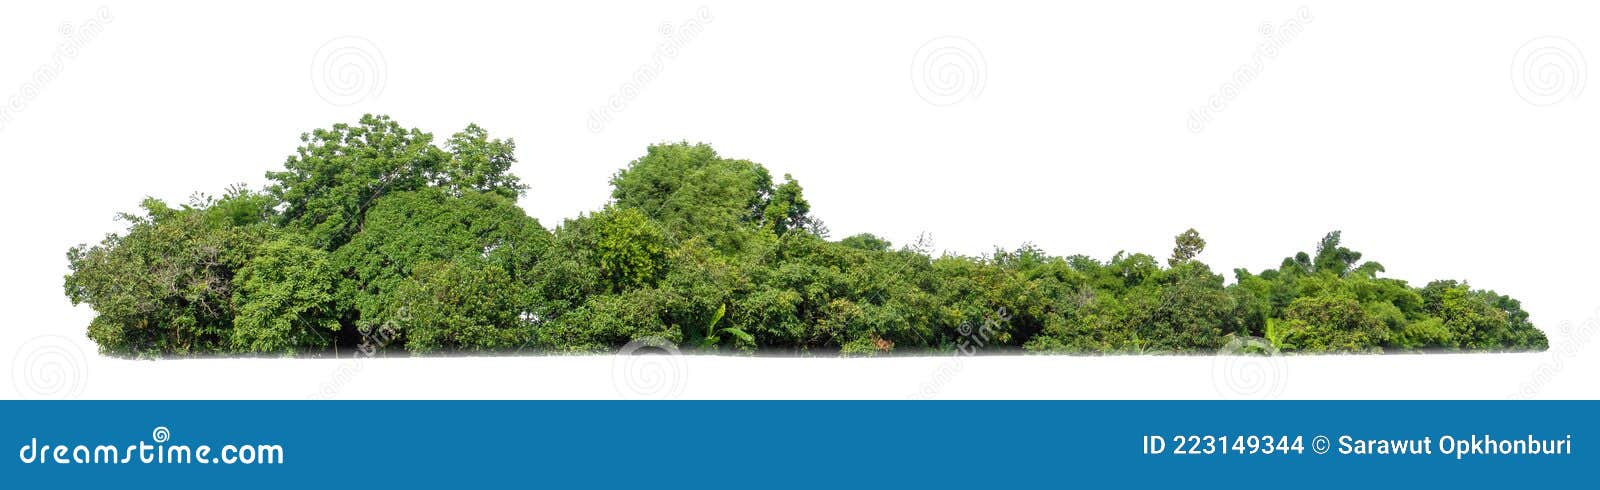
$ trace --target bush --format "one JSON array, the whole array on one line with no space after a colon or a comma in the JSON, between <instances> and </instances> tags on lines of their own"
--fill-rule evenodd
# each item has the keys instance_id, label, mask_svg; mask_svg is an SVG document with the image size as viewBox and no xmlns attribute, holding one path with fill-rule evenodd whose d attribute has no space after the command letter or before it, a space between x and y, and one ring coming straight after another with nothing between
<instances>
[{"instance_id":1,"label":"bush","mask_svg":"<svg viewBox=\"0 0 1600 490\"><path fill-rule=\"evenodd\" d=\"M1080 255L1057 257L1031 245L974 256L930 255L926 238L899 248L871 233L831 241L797 180L786 174L779 184L760 163L722 157L705 144L656 144L612 177L611 202L548 231L515 203L526 187L510 172L516 146L472 124L438 146L430 133L405 128L383 115L312 131L262 192L233 187L218 199L202 196L176 209L151 198L123 233L71 249L64 291L72 302L96 309L87 333L106 354L147 357L229 354L320 355L367 348L373 327L396 334L407 352L605 352L651 337L703 352L836 352L847 357L926 352L1143 353L1211 353L1238 336L1265 336L1283 352L1334 353L1441 348L1480 351L1546 349L1548 341L1516 299L1454 281L1437 281L1420 288L1380 276L1385 268L1345 246L1338 231L1325 235L1313 252L1299 252L1259 274L1236 268L1232 285L1200 260L1207 242L1192 228L1177 235L1169 258L1121 251L1106 261Z\"/></svg>"}]
</instances>

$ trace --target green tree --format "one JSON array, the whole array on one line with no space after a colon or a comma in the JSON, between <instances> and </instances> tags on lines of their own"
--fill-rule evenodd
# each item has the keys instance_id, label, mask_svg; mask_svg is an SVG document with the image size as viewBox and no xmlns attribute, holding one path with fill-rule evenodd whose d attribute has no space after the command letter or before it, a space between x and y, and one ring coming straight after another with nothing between
<instances>
[{"instance_id":1,"label":"green tree","mask_svg":"<svg viewBox=\"0 0 1600 490\"><path fill-rule=\"evenodd\" d=\"M534 219L501 194L468 190L458 197L437 188L388 194L373 204L361 228L346 245L333 252L333 261L342 275L339 291L341 304L356 318L345 317L346 321L376 325L393 320L392 297L401 282L413 277L414 269L425 262L446 262L466 258L479 260L506 273L511 280L530 285L534 279L531 272L550 241L549 233Z\"/></svg>"},{"instance_id":2,"label":"green tree","mask_svg":"<svg viewBox=\"0 0 1600 490\"><path fill-rule=\"evenodd\" d=\"M810 203L802 196L802 187L788 174L784 174L784 183L774 189L771 197L765 205L762 216L762 225L768 230L781 236L791 230L812 230L818 224L814 218L810 216Z\"/></svg>"},{"instance_id":3,"label":"green tree","mask_svg":"<svg viewBox=\"0 0 1600 490\"><path fill-rule=\"evenodd\" d=\"M238 352L296 354L302 352L319 352L333 347L340 327L334 292L338 279L327 252L306 245L294 237L282 237L260 244L254 255L234 277L232 302L236 312L230 342L231 349Z\"/></svg>"},{"instance_id":4,"label":"green tree","mask_svg":"<svg viewBox=\"0 0 1600 490\"><path fill-rule=\"evenodd\" d=\"M372 115L302 135L302 144L262 193L232 186L220 198L198 195L177 209L148 198L140 214L121 215L129 229L69 250L64 289L70 301L96 309L87 333L106 354L145 357L235 354L316 356L362 345L376 327L399 335L396 346L414 354L541 351L606 352L647 337L717 351L876 356L900 352L972 353L1016 349L1044 353L1210 353L1236 336L1263 336L1282 351L1305 353L1375 352L1437 349L1481 351L1546 349L1549 343L1517 299L1455 281L1436 281L1419 288L1383 275L1385 267L1344 246L1339 230L1324 235L1313 253L1298 252L1259 274L1234 268L1232 285L1198 259L1207 242L1192 228L1176 236L1169 260L1122 251L1104 261L1083 255L1053 256L1032 245L975 255L931 255L925 239L900 248L866 232L833 242L791 174L778 184L760 163L721 157L706 144L657 144L612 177L611 203L546 230L515 203L527 188L512 172L516 145L473 124L436 146L431 134Z\"/></svg>"},{"instance_id":5,"label":"green tree","mask_svg":"<svg viewBox=\"0 0 1600 490\"><path fill-rule=\"evenodd\" d=\"M470 192L483 192L495 194L513 200L521 196L526 188L517 176L508 172L516 161L514 140L491 139L486 130L472 123L463 131L453 135L446 144L451 158L437 179L439 185L445 187L457 196Z\"/></svg>"},{"instance_id":6,"label":"green tree","mask_svg":"<svg viewBox=\"0 0 1600 490\"><path fill-rule=\"evenodd\" d=\"M1191 260L1200 254L1206 246L1206 242L1195 229L1191 228L1174 238L1176 243L1168 262L1171 266L1176 267L1181 263Z\"/></svg>"},{"instance_id":7,"label":"green tree","mask_svg":"<svg viewBox=\"0 0 1600 490\"><path fill-rule=\"evenodd\" d=\"M307 232L317 246L330 250L340 247L359 231L367 213L379 198L389 194L419 190L431 186L446 189L456 195L477 191L514 199L525 189L518 178L507 172L514 161L514 141L490 139L482 128L473 125L449 139L447 151L433 144L433 135L417 129L407 129L386 116L365 115L354 125L342 123L301 135L302 146L287 160L283 171L268 172L268 193L287 205L281 219L283 224Z\"/></svg>"},{"instance_id":8,"label":"green tree","mask_svg":"<svg viewBox=\"0 0 1600 490\"><path fill-rule=\"evenodd\" d=\"M660 223L670 236L680 241L692 237L703 238L720 252L731 253L753 246L754 232L763 229L779 235L793 229L815 229L821 225L809 215L810 203L804 199L800 185L786 175L786 181L775 189L770 174L764 166L747 160L724 159L708 146L677 143L650 146L644 155L619 172L611 179L614 203L619 207L640 210L653 221Z\"/></svg>"},{"instance_id":9,"label":"green tree","mask_svg":"<svg viewBox=\"0 0 1600 490\"><path fill-rule=\"evenodd\" d=\"M359 230L369 209L381 197L387 194L417 190L427 186L449 160L449 154L432 144L432 135L416 129L406 129L386 116L366 115L355 126L342 123L301 135L302 146L287 160L283 171L267 172L268 192L287 205L281 218L284 225L306 232L316 246L329 250L339 248Z\"/></svg>"},{"instance_id":10,"label":"green tree","mask_svg":"<svg viewBox=\"0 0 1600 490\"><path fill-rule=\"evenodd\" d=\"M892 247L892 243L869 233L863 233L848 237L840 241L840 244L849 247L872 252L886 252Z\"/></svg>"},{"instance_id":11,"label":"green tree","mask_svg":"<svg viewBox=\"0 0 1600 490\"><path fill-rule=\"evenodd\" d=\"M1354 298L1337 296L1308 296L1297 299L1286 309L1285 316L1289 325L1280 349L1291 352L1360 352L1377 351L1388 338L1389 330L1381 321L1370 316Z\"/></svg>"},{"instance_id":12,"label":"green tree","mask_svg":"<svg viewBox=\"0 0 1600 490\"><path fill-rule=\"evenodd\" d=\"M203 355L229 352L234 315L232 278L248 261L269 230L260 220L271 216L271 200L236 186L220 199L198 194L190 203L175 209L152 197L142 202L143 214L119 214L131 226L125 235L110 234L96 246L78 245L67 252L70 272L65 278L65 293L74 304L91 304L97 313L89 328L89 336L107 354L144 357Z\"/></svg>"},{"instance_id":13,"label":"green tree","mask_svg":"<svg viewBox=\"0 0 1600 490\"><path fill-rule=\"evenodd\" d=\"M426 262L415 266L411 277L400 282L391 300L384 305L385 315L400 333L406 349L414 353L453 352L465 351L508 352L523 348L533 340L533 324L522 315L527 301L528 287L516 281L501 266L471 257L461 257L448 261Z\"/></svg>"},{"instance_id":14,"label":"green tree","mask_svg":"<svg viewBox=\"0 0 1600 490\"><path fill-rule=\"evenodd\" d=\"M653 286L665 273L668 243L665 234L640 211L630 208L609 208L593 216L595 231L594 256L603 279L614 286L615 291L639 287Z\"/></svg>"},{"instance_id":15,"label":"green tree","mask_svg":"<svg viewBox=\"0 0 1600 490\"><path fill-rule=\"evenodd\" d=\"M1326 235L1319 244L1313 264L1315 271L1331 273L1337 276L1343 276L1355 267L1362 257L1361 253L1349 249L1340 245L1341 241L1341 231L1333 231Z\"/></svg>"}]
</instances>

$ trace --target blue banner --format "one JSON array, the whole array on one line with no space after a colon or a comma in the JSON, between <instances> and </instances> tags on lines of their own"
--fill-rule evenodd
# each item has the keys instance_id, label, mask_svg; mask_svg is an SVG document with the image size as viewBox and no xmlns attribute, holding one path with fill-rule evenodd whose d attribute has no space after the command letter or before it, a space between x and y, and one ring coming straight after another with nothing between
<instances>
[{"instance_id":1,"label":"blue banner","mask_svg":"<svg viewBox=\"0 0 1600 490\"><path fill-rule=\"evenodd\" d=\"M1600 459L1593 449L1598 401L685 401L663 402L533 401L0 401L4 417L2 478L8 488L115 486L195 488L256 488L514 485L520 487L948 487L999 488L1012 486L1214 488L1361 488L1416 483L1426 487L1553 484L1590 488Z\"/></svg>"}]
</instances>

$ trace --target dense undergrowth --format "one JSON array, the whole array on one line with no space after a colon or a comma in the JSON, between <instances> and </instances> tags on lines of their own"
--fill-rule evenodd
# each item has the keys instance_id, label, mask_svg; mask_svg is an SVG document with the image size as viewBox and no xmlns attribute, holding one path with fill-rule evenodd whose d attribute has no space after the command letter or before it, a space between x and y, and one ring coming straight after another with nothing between
<instances>
[{"instance_id":1,"label":"dense undergrowth","mask_svg":"<svg viewBox=\"0 0 1600 490\"><path fill-rule=\"evenodd\" d=\"M1281 352L1338 353L1541 350L1548 342L1516 300L1457 281L1435 281L1419 287L1381 276L1383 267L1342 246L1339 231L1324 236L1314 251L1285 258L1279 268L1253 273L1237 268L1231 284L1197 258L1206 243L1193 229L1178 235L1169 258L1122 252L1106 260L1077 255L1057 258L1031 246L979 256L931 256L916 244L899 247L868 233L831 241L792 177L777 180L756 162L721 157L708 146L683 143L655 145L612 177L612 200L603 207L548 230L514 203L526 188L509 170L516 146L473 125L442 142L383 116L366 116L359 123L315 130L261 191L238 186L176 207L148 198L139 213L122 215L130 229L70 250L65 292L74 304L89 304L97 313L87 332L107 355L142 357L265 355L315 356L380 348L413 353L608 352L637 339L655 338L698 352L866 355L1021 350L1040 353L1211 353L1238 337L1256 337Z\"/></svg>"}]
</instances>

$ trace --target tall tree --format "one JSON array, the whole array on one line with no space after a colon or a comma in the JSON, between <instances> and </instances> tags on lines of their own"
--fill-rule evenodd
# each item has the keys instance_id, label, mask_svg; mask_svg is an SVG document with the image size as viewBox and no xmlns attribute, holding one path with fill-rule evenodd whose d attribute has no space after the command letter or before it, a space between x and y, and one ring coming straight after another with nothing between
<instances>
[{"instance_id":1,"label":"tall tree","mask_svg":"<svg viewBox=\"0 0 1600 490\"><path fill-rule=\"evenodd\" d=\"M1179 264L1191 260L1200 254L1206 246L1206 242L1195 229L1191 228L1175 237L1175 246L1168 261L1169 265L1176 267Z\"/></svg>"},{"instance_id":2,"label":"tall tree","mask_svg":"<svg viewBox=\"0 0 1600 490\"><path fill-rule=\"evenodd\" d=\"M1344 276L1360 261L1362 254L1340 245L1341 241L1341 231L1333 231L1324 236L1318 246L1313 265L1315 271L1331 273L1337 276Z\"/></svg>"},{"instance_id":3,"label":"tall tree","mask_svg":"<svg viewBox=\"0 0 1600 490\"><path fill-rule=\"evenodd\" d=\"M219 200L199 194L190 203L175 209L152 197L142 202L143 214L124 213L118 216L131 225L124 235L111 234L95 246L79 245L68 252L70 273L65 277L65 293L74 304L91 304L97 313L87 332L104 353L140 357L203 355L229 352L235 311L233 300L234 275L251 259L257 245L270 231L261 220L271 215L271 200L236 186Z\"/></svg>"}]
</instances>

